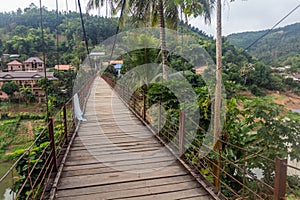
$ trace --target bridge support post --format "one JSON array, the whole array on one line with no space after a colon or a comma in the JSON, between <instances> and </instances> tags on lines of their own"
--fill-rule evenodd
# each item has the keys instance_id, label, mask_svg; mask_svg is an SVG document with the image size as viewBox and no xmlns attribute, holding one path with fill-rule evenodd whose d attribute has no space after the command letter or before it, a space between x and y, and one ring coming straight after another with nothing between
<instances>
[{"instance_id":1,"label":"bridge support post","mask_svg":"<svg viewBox=\"0 0 300 200\"><path fill-rule=\"evenodd\" d=\"M275 169L275 173L274 190L274 200L281 200L285 199L286 189L287 168L287 159L281 159L277 157L276 158Z\"/></svg>"},{"instance_id":2,"label":"bridge support post","mask_svg":"<svg viewBox=\"0 0 300 200\"><path fill-rule=\"evenodd\" d=\"M143 93L143 120L146 121L146 95L144 90Z\"/></svg>"},{"instance_id":3,"label":"bridge support post","mask_svg":"<svg viewBox=\"0 0 300 200\"><path fill-rule=\"evenodd\" d=\"M179 121L179 158L184 152L184 143L185 127L185 112L184 110L180 110Z\"/></svg>"},{"instance_id":4,"label":"bridge support post","mask_svg":"<svg viewBox=\"0 0 300 200\"><path fill-rule=\"evenodd\" d=\"M159 111L158 115L158 119L157 130L157 135L159 135L161 128L161 121L162 107L161 109L162 105L161 101L159 101L159 108L158 113Z\"/></svg>"},{"instance_id":5,"label":"bridge support post","mask_svg":"<svg viewBox=\"0 0 300 200\"><path fill-rule=\"evenodd\" d=\"M54 125L53 120L54 119L50 118L48 120L48 127L50 142L51 151L52 163L54 171L57 171L57 167L56 150L55 144L54 129Z\"/></svg>"},{"instance_id":6,"label":"bridge support post","mask_svg":"<svg viewBox=\"0 0 300 200\"><path fill-rule=\"evenodd\" d=\"M63 111L64 125L64 131L65 141L67 145L68 143L68 129L67 125L68 127L67 122L67 114L66 105L63 106Z\"/></svg>"}]
</instances>

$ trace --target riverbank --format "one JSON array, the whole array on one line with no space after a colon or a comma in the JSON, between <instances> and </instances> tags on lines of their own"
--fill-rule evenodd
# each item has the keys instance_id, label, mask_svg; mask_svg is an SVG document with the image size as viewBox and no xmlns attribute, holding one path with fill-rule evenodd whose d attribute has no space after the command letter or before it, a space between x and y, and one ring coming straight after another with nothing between
<instances>
[{"instance_id":1,"label":"riverbank","mask_svg":"<svg viewBox=\"0 0 300 200\"><path fill-rule=\"evenodd\" d=\"M270 96L274 98L274 102L278 104L282 105L287 109L296 112L300 113L300 96L297 95L293 93L289 92L284 92L286 93L275 93L267 94Z\"/></svg>"}]
</instances>

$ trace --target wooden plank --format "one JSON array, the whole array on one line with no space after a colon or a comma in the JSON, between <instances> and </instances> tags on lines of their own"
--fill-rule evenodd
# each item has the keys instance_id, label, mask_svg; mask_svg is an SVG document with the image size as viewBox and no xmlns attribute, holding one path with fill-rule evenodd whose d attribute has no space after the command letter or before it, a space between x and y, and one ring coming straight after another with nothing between
<instances>
[{"instance_id":1,"label":"wooden plank","mask_svg":"<svg viewBox=\"0 0 300 200\"><path fill-rule=\"evenodd\" d=\"M198 195L190 197L180 198L182 200L201 200L214 199L212 198L207 194L208 195Z\"/></svg>"},{"instance_id":2,"label":"wooden plank","mask_svg":"<svg viewBox=\"0 0 300 200\"><path fill-rule=\"evenodd\" d=\"M165 163L171 163L169 162L174 160L170 158L161 158L160 160L158 159L152 160L154 159L150 159L146 160L145 158L142 162L127 161L125 162L116 162L115 161L114 166L132 167L131 166L142 164L145 166L146 166L149 164L155 163L159 163L163 165L161 166L165 166ZM83 169L90 169L94 168L107 167L107 165L105 165L105 163L96 162L94 163L74 165L67 165L64 167L64 171L70 171L75 170L77 171ZM179 164L176 162L175 162L175 163Z\"/></svg>"},{"instance_id":3,"label":"wooden plank","mask_svg":"<svg viewBox=\"0 0 300 200\"><path fill-rule=\"evenodd\" d=\"M145 148L149 147L150 144L152 147L156 147L161 148L161 145L157 143L153 142L153 143L147 141L145 142L135 142L131 143L119 144L118 147L125 150L128 149L141 148L145 147ZM73 151L87 150L87 147L90 150L96 149L96 150L100 148L97 146L86 146L83 144L78 144L72 148L72 152ZM110 146L107 147L103 145L101 149L106 150L104 149L109 148L110 150Z\"/></svg>"},{"instance_id":4,"label":"wooden plank","mask_svg":"<svg viewBox=\"0 0 300 200\"><path fill-rule=\"evenodd\" d=\"M79 159L82 157L93 156L106 155L110 155L112 156L120 154L119 152L116 152L116 150L112 148L106 149L101 148L101 149L90 150L86 151L72 151L68 157L69 158L73 160ZM147 151L152 151L159 150L159 148L157 147L153 147L151 146L139 148L138 146L134 147L125 149L122 148L122 149L119 148L120 151L124 151L124 153L136 152Z\"/></svg>"},{"instance_id":5,"label":"wooden plank","mask_svg":"<svg viewBox=\"0 0 300 200\"><path fill-rule=\"evenodd\" d=\"M78 195L77 194L76 199L124 199L137 197L140 198L149 199L149 196L159 195L164 194L165 197L169 196L170 198L171 194L167 194L170 193L175 192L177 197L179 196L183 197L190 196L192 192L195 196L198 193L200 193L198 189L194 190L193 189L197 188L198 184L196 182L192 181L190 182L184 182L176 183L165 185L158 185L150 186L142 188L126 189L112 192L100 191L98 193L83 195ZM65 195L64 199L70 199L73 197L66 197ZM172 196L175 197L174 193ZM180 188L179 190L176 188ZM200 191L203 192L205 191Z\"/></svg>"},{"instance_id":6,"label":"wooden plank","mask_svg":"<svg viewBox=\"0 0 300 200\"><path fill-rule=\"evenodd\" d=\"M120 182L124 182L140 180L153 179L163 177L170 177L182 175L186 175L187 173L179 167L177 166L170 166L158 171L153 172L155 173L135 173L117 172L100 174L92 175L88 175L69 177L62 178L58 186L61 189L87 187L87 186L102 185L115 183Z\"/></svg>"},{"instance_id":7,"label":"wooden plank","mask_svg":"<svg viewBox=\"0 0 300 200\"><path fill-rule=\"evenodd\" d=\"M156 162L170 160L170 158L162 157L163 156L159 157L153 158L148 158L136 160L127 160L116 162L114 162L114 164L118 164L119 163L124 165L133 164L139 164L143 163ZM100 163L99 160L96 159L92 157L88 159L84 159L73 161L67 161L65 165L67 166L82 165L87 165L91 164ZM108 164L110 164L109 162Z\"/></svg>"},{"instance_id":8,"label":"wooden plank","mask_svg":"<svg viewBox=\"0 0 300 200\"><path fill-rule=\"evenodd\" d=\"M202 191L204 190L199 190L199 188L195 188L191 189L183 190L168 192L155 194L142 196L136 197L129 197L115 198L113 199L118 199L137 200L174 200L181 199L189 197L198 197L195 199L200 200L212 200L212 198L206 193Z\"/></svg>"},{"instance_id":9,"label":"wooden plank","mask_svg":"<svg viewBox=\"0 0 300 200\"><path fill-rule=\"evenodd\" d=\"M145 158L148 160L154 159L162 157L162 158L167 157L174 158L175 161L175 158L171 156L168 152L158 152L154 154L150 150L150 152L143 151L145 152L130 152L130 154L127 152L122 152L114 154L113 156L111 155L103 154L105 155L98 154L97 156L96 154L85 157L81 157L80 159L70 159L70 161L74 162L79 161L83 161L84 159L88 159L93 158L97 160L102 163L109 163L107 164L119 162L134 161L137 163L143 163L143 162ZM68 161L69 161L68 159L67 163L68 165Z\"/></svg>"},{"instance_id":10,"label":"wooden plank","mask_svg":"<svg viewBox=\"0 0 300 200\"><path fill-rule=\"evenodd\" d=\"M159 170L164 166L174 166L178 163L174 163L167 161L163 161L159 162L145 163L140 164L128 165L115 165L112 167L110 167L104 164L102 165L97 165L97 167L94 166L92 169L88 164L86 169L85 166L81 166L80 169L74 170L64 170L64 173L62 177L76 176L83 175L101 174L102 173L114 172L121 171L117 169L121 168L123 171L135 173L137 170L144 169L149 169L149 171L155 170Z\"/></svg>"},{"instance_id":11,"label":"wooden plank","mask_svg":"<svg viewBox=\"0 0 300 200\"><path fill-rule=\"evenodd\" d=\"M129 140L125 141L116 141L108 143L104 141L100 142L101 141L83 141L77 142L72 146L76 147L81 146L85 146L87 148L92 149L94 147L100 148L101 147L109 146L113 145L113 144L118 146L119 147L126 146L130 146L142 144L152 145L156 145L157 143L156 141L150 140L141 141L137 140Z\"/></svg>"},{"instance_id":12,"label":"wooden plank","mask_svg":"<svg viewBox=\"0 0 300 200\"><path fill-rule=\"evenodd\" d=\"M74 189L60 190L57 195L57 197L71 196L84 195L97 193L105 191L106 192L115 192L123 190L134 189L142 188L161 185L175 184L178 183L194 181L193 178L188 175L182 175L184 176L169 177L156 179L144 180L140 180L133 182L128 182L118 183L107 185L96 186L83 188Z\"/></svg>"}]
</instances>

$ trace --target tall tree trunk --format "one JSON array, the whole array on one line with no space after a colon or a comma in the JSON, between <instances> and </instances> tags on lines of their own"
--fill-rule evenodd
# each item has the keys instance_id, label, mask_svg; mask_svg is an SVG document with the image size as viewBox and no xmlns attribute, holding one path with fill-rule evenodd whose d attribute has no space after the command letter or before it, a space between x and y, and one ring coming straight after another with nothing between
<instances>
[{"instance_id":1,"label":"tall tree trunk","mask_svg":"<svg viewBox=\"0 0 300 200\"><path fill-rule=\"evenodd\" d=\"M216 80L215 97L214 116L214 133L215 143L218 139L221 131L220 123L221 113L220 114L221 108L221 95L222 75L222 38L221 9L221 0L217 0L217 25L216 44Z\"/></svg>"},{"instance_id":2,"label":"tall tree trunk","mask_svg":"<svg viewBox=\"0 0 300 200\"><path fill-rule=\"evenodd\" d=\"M160 38L161 48L162 60L163 78L166 79L168 78L167 60L166 49L165 29L164 14L164 9L163 0L159 0L159 6L158 4L159 12L160 30Z\"/></svg>"},{"instance_id":3,"label":"tall tree trunk","mask_svg":"<svg viewBox=\"0 0 300 200\"><path fill-rule=\"evenodd\" d=\"M220 146L219 137L221 133L221 110L222 98L221 93L222 87L222 38L221 7L221 0L217 0L217 21L216 48L216 81L215 92L214 113L214 148L218 150L220 150ZM220 160L218 160L216 164L217 164L216 174L215 185L218 190L220 189L219 186L220 182L219 177L220 179Z\"/></svg>"}]
</instances>

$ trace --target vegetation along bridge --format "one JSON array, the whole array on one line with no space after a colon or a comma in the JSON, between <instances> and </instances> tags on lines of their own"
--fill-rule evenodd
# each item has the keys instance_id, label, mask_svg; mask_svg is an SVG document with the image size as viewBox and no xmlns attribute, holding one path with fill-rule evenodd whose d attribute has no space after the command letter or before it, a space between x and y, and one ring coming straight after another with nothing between
<instances>
[{"instance_id":1,"label":"vegetation along bridge","mask_svg":"<svg viewBox=\"0 0 300 200\"><path fill-rule=\"evenodd\" d=\"M288 165L286 160L277 159L274 161L221 140L220 144L239 149L245 154L244 161L234 162L224 157L219 150L212 150L206 157L198 158L200 139L196 138L183 155L179 156L177 152L182 150L183 141L188 135L184 127L187 121L180 112L178 125L172 124L173 129L157 132L159 124L151 123L151 116L145 110L145 96L135 93L131 96L127 91L126 86L115 86L114 81L107 77L93 76L56 115L48 120L48 125L28 148L16 156L16 161L5 175L1 178L1 182L10 179L12 186L12 199L280 199L285 197L287 168L291 168L299 173L300 169ZM246 164L246 156L254 157L273 166L275 173L274 182L268 182L258 178L251 173ZM229 166L235 167L235 171L231 174L224 169ZM172 138L177 131L179 131L179 138ZM175 143L171 148L166 148L170 142ZM84 115L77 109L85 108ZM254 189L254 185L260 187Z\"/></svg>"}]
</instances>

